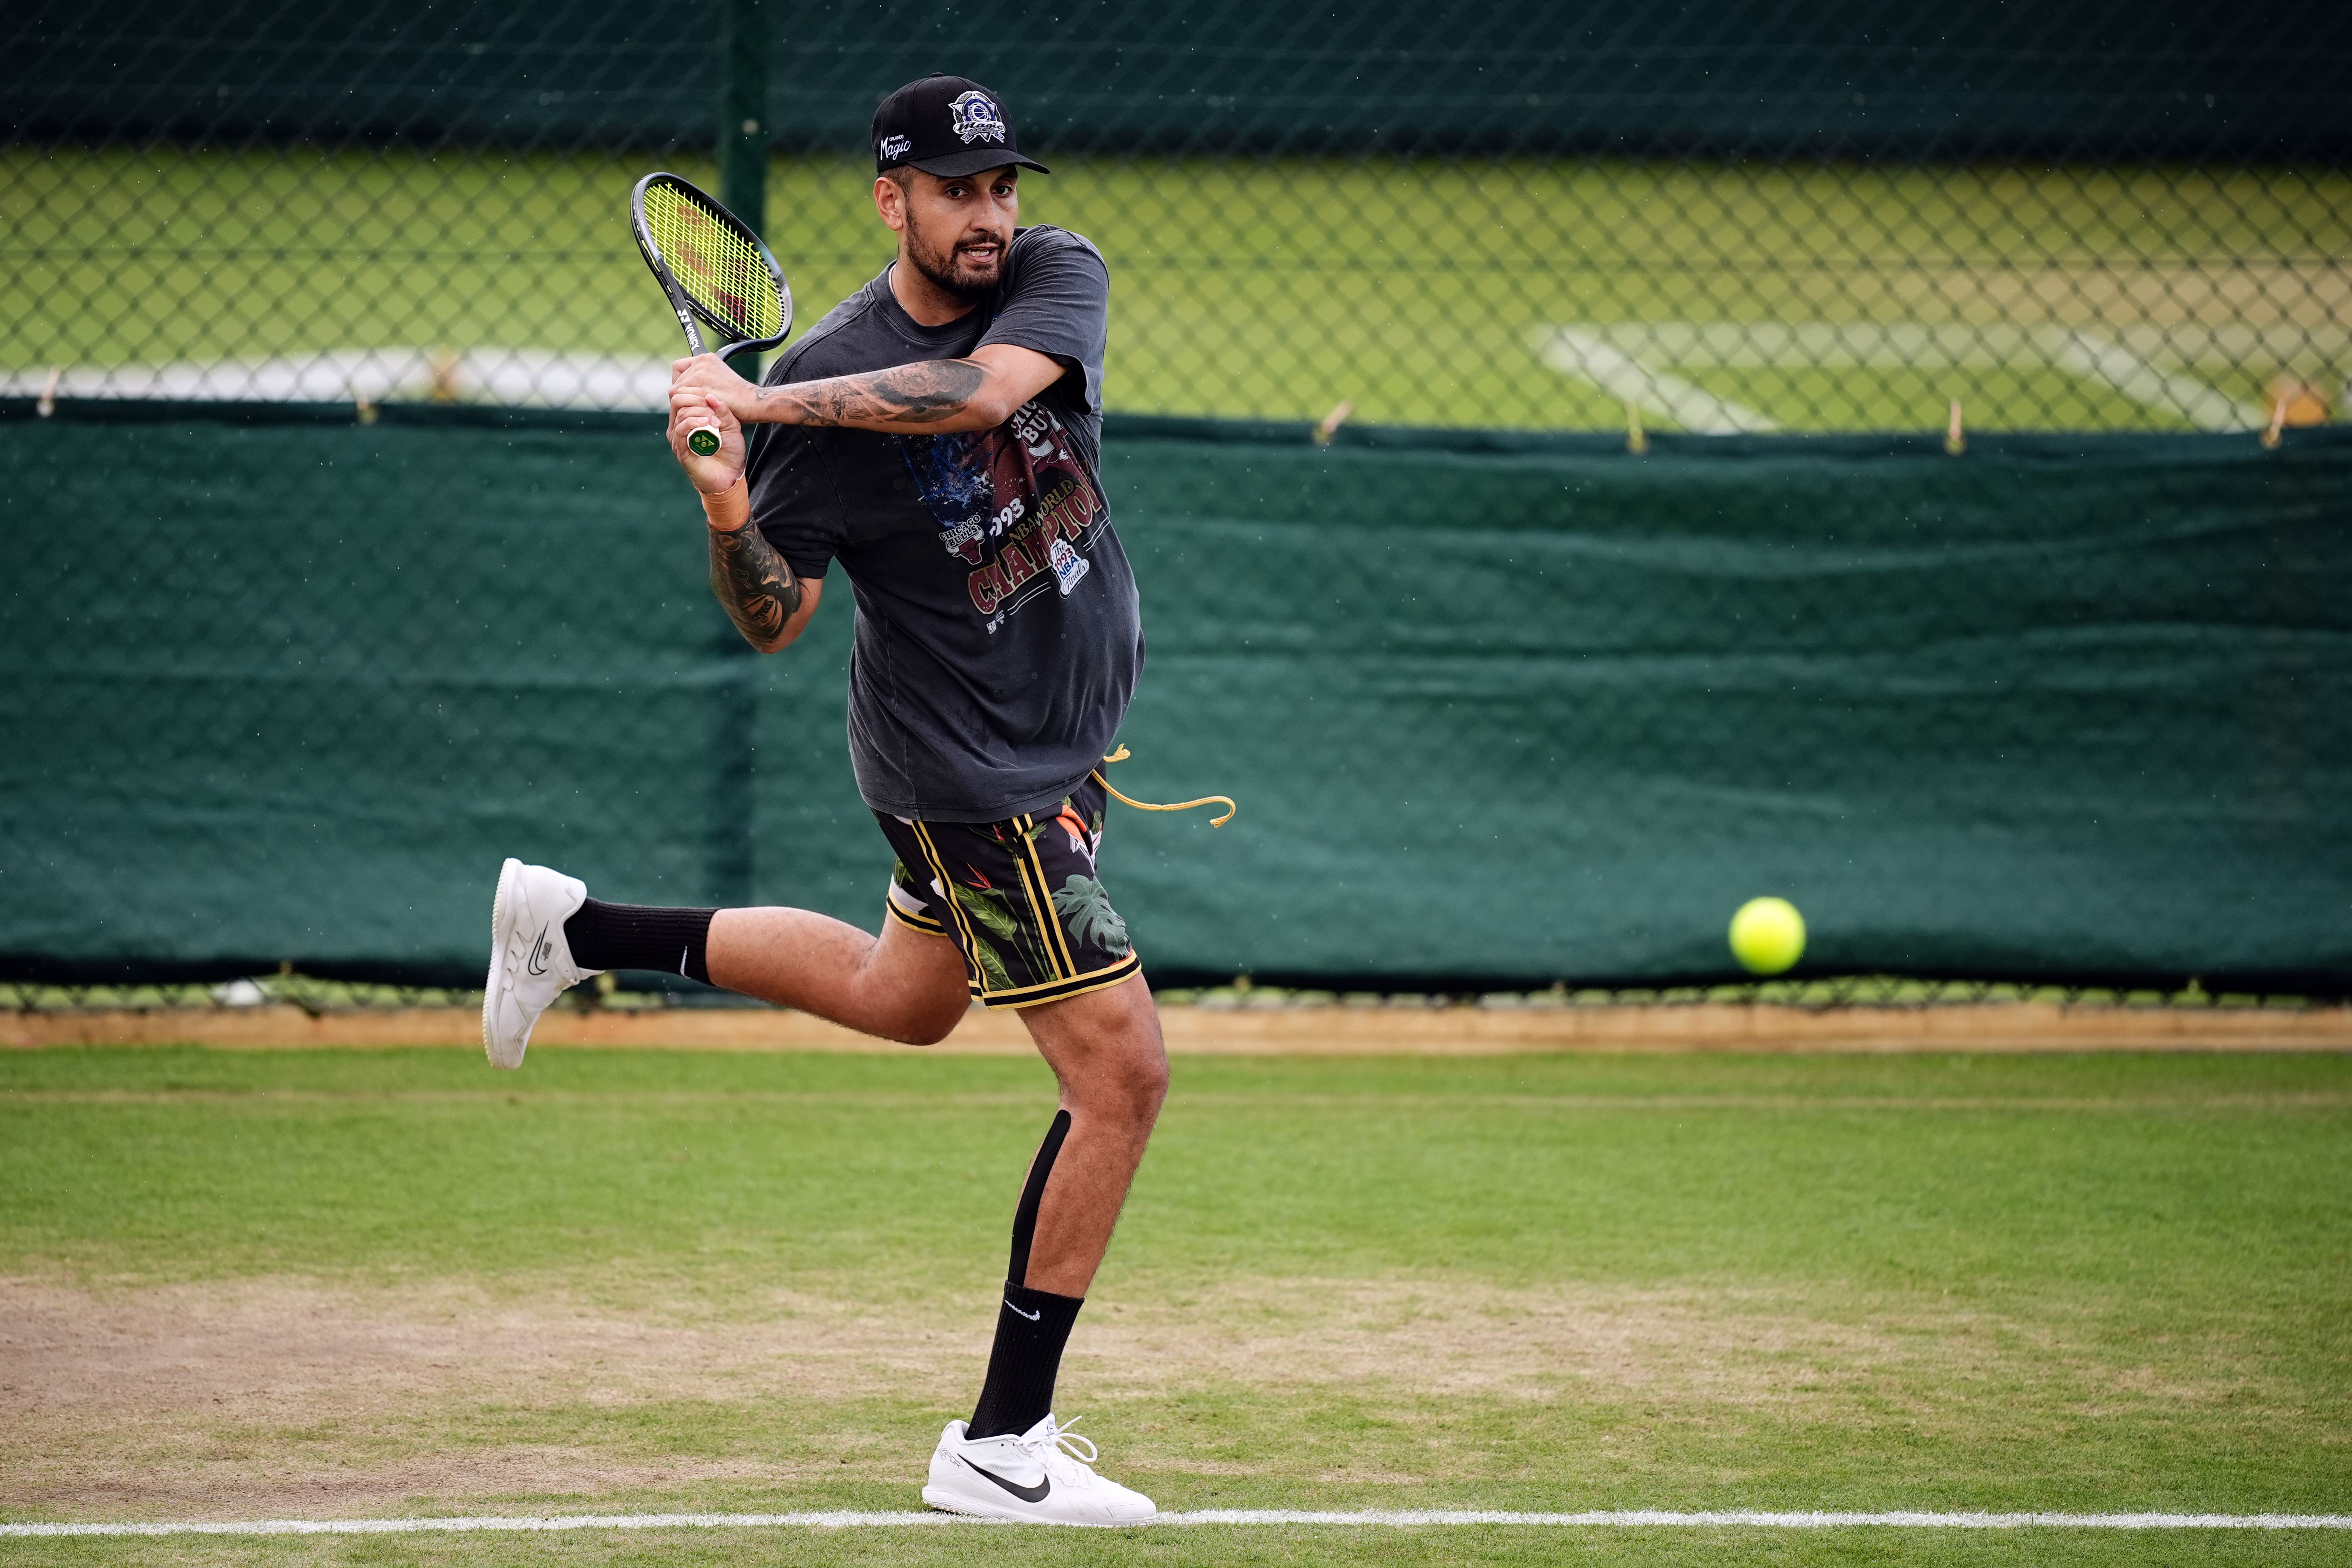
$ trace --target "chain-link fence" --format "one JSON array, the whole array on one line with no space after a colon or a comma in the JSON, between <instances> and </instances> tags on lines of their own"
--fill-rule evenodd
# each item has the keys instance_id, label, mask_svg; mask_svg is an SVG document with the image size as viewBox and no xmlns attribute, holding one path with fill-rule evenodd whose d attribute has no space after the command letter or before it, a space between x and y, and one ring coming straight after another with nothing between
<instances>
[{"instance_id":1,"label":"chain-link fence","mask_svg":"<svg viewBox=\"0 0 2352 1568\"><path fill-rule=\"evenodd\" d=\"M1614 436L1343 430L1326 447L1294 430L1220 424L1116 432L1105 442L1105 492L1142 599L1150 648L1115 782L1147 802L1228 794L1242 804L1230 826L1113 807L1104 871L1156 982L1199 988L1246 973L1284 992L1538 993L1716 985L1741 977L1725 941L1732 911L1760 892L1791 898L1810 923L1801 979L1871 973L2184 994L2345 994L2352 969L2351 721L2352 431L2293 431L2271 452L2248 437L1987 435L1955 460L1934 437L1661 437L1638 458ZM830 604L782 657L752 658L709 599L700 515L646 417L388 406L369 425L347 411L84 405L0 425L0 977L62 985L301 975L461 988L479 975L484 906L502 856L558 866L608 899L662 904L792 903L873 928L891 860L852 779L843 739L852 616Z\"/></svg>"},{"instance_id":2,"label":"chain-link fence","mask_svg":"<svg viewBox=\"0 0 2352 1568\"><path fill-rule=\"evenodd\" d=\"M881 93L935 68L991 81L1055 173L1024 185L1024 216L1087 233L1111 260L1116 295L1108 396L1118 411L1417 425L1734 431L1883 429L1969 427L2244 429L2333 418L2352 365L2352 11L2318 0L2251 12L2207 5L1593 6L1139 5L649 4L113 5L23 0L0 19L0 391L23 395L656 406L677 344L626 238L624 193L650 166L710 181L720 153L766 154L765 226L811 321L888 258L870 202L866 124Z\"/></svg>"},{"instance_id":3,"label":"chain-link fence","mask_svg":"<svg viewBox=\"0 0 2352 1568\"><path fill-rule=\"evenodd\" d=\"M827 610L786 658L753 660L709 600L697 514L653 428L677 330L627 237L626 190L668 165L759 213L810 321L885 264L864 133L879 95L932 68L992 82L1054 174L1024 182L1024 213L1095 238L1114 271L1108 399L1111 422L1103 475L1152 638L1121 785L1146 798L1241 797L1232 828L1139 815L1117 827L1119 885L1156 979L1236 1006L1373 992L1546 1008L1622 997L1884 1005L2020 998L2217 1005L2352 989L2342 889L2352 876L2347 432L2206 437L2332 419L2352 360L2352 13L2315 6L2248 18L2164 5L1654 13L1516 8L705 5L66 6L26 0L0 30L0 1007L449 1002L476 975L487 880L505 854L564 865L606 896L651 902L786 901L872 924L887 864L840 746L849 616ZM1793 988L1737 985L1722 927L1741 899L1780 890L1816 922Z\"/></svg>"}]
</instances>

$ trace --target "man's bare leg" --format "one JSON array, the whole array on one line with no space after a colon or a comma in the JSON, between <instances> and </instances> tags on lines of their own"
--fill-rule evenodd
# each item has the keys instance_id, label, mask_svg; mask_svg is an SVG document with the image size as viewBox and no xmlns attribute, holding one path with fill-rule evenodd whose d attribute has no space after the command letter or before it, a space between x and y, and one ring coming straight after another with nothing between
<instances>
[{"instance_id":1,"label":"man's bare leg","mask_svg":"<svg viewBox=\"0 0 2352 1568\"><path fill-rule=\"evenodd\" d=\"M949 1422L934 1452L923 1497L932 1507L986 1517L1110 1524L1153 1518L1151 1499L1095 1473L1091 1444L1067 1436L1054 1409L1060 1358L1113 1230L1167 1090L1168 1071L1155 1009L1140 974L1100 991L1023 1010L1025 1024L1060 1083L1060 1109L1031 1167L1016 1210L1012 1257L985 1381L971 1418Z\"/></svg>"},{"instance_id":2,"label":"man's bare leg","mask_svg":"<svg viewBox=\"0 0 2352 1568\"><path fill-rule=\"evenodd\" d=\"M1036 1431L1050 1411L1062 1353L1109 1239L1165 1095L1169 1073L1154 1005L1140 974L1101 991L1023 1010L1034 1040L1060 1082L1060 1110L1031 1165L1015 1214L1011 1260L986 1379L971 1419L957 1440L982 1443Z\"/></svg>"},{"instance_id":3,"label":"man's bare leg","mask_svg":"<svg viewBox=\"0 0 2352 1568\"><path fill-rule=\"evenodd\" d=\"M969 996L964 963L950 938L914 931L886 917L881 937L813 911L780 907L722 909L711 919L706 962L713 985L810 1013L864 1033L912 1044L931 1044L946 1037L967 1010Z\"/></svg>"},{"instance_id":4,"label":"man's bare leg","mask_svg":"<svg viewBox=\"0 0 2352 1568\"><path fill-rule=\"evenodd\" d=\"M880 937L813 911L786 908L712 909L613 903L590 898L583 883L550 868L507 860L493 901L493 949L485 990L482 1036L490 1061L503 1068L520 1068L535 1022L570 987L593 973L625 970L669 973L801 1009L875 1036L925 1046L946 1037L969 1007L965 963L949 937L926 933L886 915Z\"/></svg>"},{"instance_id":5,"label":"man's bare leg","mask_svg":"<svg viewBox=\"0 0 2352 1568\"><path fill-rule=\"evenodd\" d=\"M1018 1284L1064 1296L1083 1298L1102 1258L1168 1089L1169 1070L1156 1009L1143 977L1139 973L1111 988L1024 1010L1023 1020L1060 1084L1060 1105L1072 1120L1042 1194L1024 1275Z\"/></svg>"}]
</instances>

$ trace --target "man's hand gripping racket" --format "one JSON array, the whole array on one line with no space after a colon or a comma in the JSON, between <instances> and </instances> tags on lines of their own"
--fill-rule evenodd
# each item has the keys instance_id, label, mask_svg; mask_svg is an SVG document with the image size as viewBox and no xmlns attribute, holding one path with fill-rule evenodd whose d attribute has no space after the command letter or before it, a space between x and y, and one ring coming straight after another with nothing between
<instances>
[{"instance_id":1,"label":"man's hand gripping racket","mask_svg":"<svg viewBox=\"0 0 2352 1568\"><path fill-rule=\"evenodd\" d=\"M717 354L722 362L742 350L763 351L781 343L790 331L793 300L781 267L761 239L715 199L673 174L655 173L639 181L631 193L631 226L641 255L667 296L693 356L709 353L698 319L726 341ZM674 400L674 414L693 410L685 445L695 458L718 457L726 433L724 412L706 397L699 403Z\"/></svg>"}]
</instances>

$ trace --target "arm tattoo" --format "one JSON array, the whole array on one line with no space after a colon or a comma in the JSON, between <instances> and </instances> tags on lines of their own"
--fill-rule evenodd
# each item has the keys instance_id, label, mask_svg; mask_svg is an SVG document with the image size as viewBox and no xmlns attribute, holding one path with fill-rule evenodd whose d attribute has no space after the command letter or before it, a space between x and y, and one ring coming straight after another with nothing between
<instances>
[{"instance_id":1,"label":"arm tattoo","mask_svg":"<svg viewBox=\"0 0 2352 1568\"><path fill-rule=\"evenodd\" d=\"M791 423L813 426L904 427L920 429L946 422L963 413L987 379L985 367L967 358L915 363L877 372L799 384L760 387L756 395L761 404L782 405Z\"/></svg>"},{"instance_id":2,"label":"arm tattoo","mask_svg":"<svg viewBox=\"0 0 2352 1568\"><path fill-rule=\"evenodd\" d=\"M785 562L751 522L731 531L710 531L710 582L714 594L737 629L754 647L767 652L774 646L803 603L803 588Z\"/></svg>"}]
</instances>

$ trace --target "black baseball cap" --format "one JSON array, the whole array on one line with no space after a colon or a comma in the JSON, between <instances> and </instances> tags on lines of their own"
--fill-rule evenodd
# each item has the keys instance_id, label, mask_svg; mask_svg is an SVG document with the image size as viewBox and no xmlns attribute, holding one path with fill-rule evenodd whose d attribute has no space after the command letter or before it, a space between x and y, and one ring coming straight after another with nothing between
<instances>
[{"instance_id":1,"label":"black baseball cap","mask_svg":"<svg viewBox=\"0 0 2352 1568\"><path fill-rule=\"evenodd\" d=\"M901 87L883 100L871 124L877 174L906 165L942 177L966 176L1013 164L1048 174L1046 166L1018 153L1013 127L996 93L967 79L936 73Z\"/></svg>"}]
</instances>

